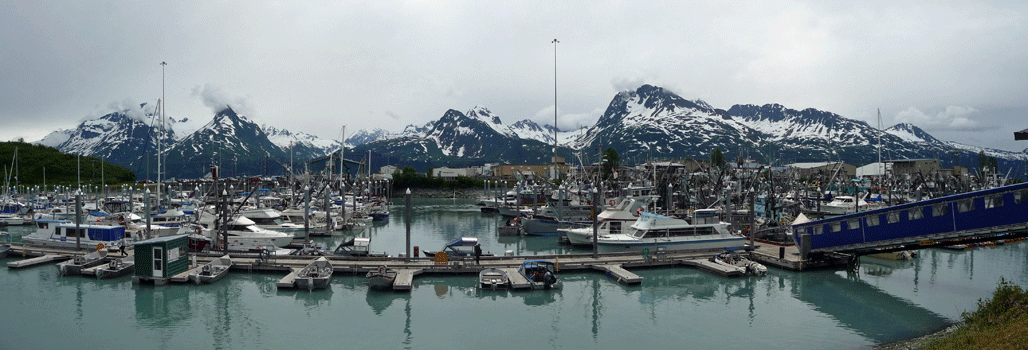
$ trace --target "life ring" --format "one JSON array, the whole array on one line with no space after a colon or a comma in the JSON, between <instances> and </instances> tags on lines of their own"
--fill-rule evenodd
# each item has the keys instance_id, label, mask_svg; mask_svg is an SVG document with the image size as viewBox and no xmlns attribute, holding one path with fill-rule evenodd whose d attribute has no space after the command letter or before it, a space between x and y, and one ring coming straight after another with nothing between
<instances>
[{"instance_id":1,"label":"life ring","mask_svg":"<svg viewBox=\"0 0 1028 350\"><path fill-rule=\"evenodd\" d=\"M125 221L123 216L119 214L118 219L119 224L124 224Z\"/></svg>"},{"instance_id":2,"label":"life ring","mask_svg":"<svg viewBox=\"0 0 1028 350\"><path fill-rule=\"evenodd\" d=\"M104 243L98 243L96 247L96 251L98 251L98 252L104 249L105 249L105 247Z\"/></svg>"},{"instance_id":3,"label":"life ring","mask_svg":"<svg viewBox=\"0 0 1028 350\"><path fill-rule=\"evenodd\" d=\"M616 205L615 204L615 200L614 199L610 199L609 201L609 205L612 206Z\"/></svg>"},{"instance_id":4,"label":"life ring","mask_svg":"<svg viewBox=\"0 0 1028 350\"><path fill-rule=\"evenodd\" d=\"M386 267L383 265L378 268L378 272L380 275L384 275L386 272Z\"/></svg>"},{"instance_id":5,"label":"life ring","mask_svg":"<svg viewBox=\"0 0 1028 350\"><path fill-rule=\"evenodd\" d=\"M194 226L194 230L197 235L202 235L202 229L198 226Z\"/></svg>"}]
</instances>

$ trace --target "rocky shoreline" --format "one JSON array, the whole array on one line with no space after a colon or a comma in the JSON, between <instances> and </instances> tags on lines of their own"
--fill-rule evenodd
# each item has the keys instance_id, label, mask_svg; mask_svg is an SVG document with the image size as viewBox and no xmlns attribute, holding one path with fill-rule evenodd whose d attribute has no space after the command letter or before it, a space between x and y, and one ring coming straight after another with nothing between
<instances>
[{"instance_id":1,"label":"rocky shoreline","mask_svg":"<svg viewBox=\"0 0 1028 350\"><path fill-rule=\"evenodd\" d=\"M938 341L947 335L959 329L962 325L962 322L945 327L944 329L919 337L892 343L876 346L872 349L881 350L913 350L922 349Z\"/></svg>"}]
</instances>

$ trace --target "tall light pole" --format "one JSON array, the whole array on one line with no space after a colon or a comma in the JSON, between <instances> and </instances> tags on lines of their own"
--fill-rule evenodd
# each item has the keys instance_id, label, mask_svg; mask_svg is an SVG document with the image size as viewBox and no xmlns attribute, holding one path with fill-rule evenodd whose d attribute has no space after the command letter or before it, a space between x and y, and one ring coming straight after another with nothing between
<instances>
[{"instance_id":1,"label":"tall light pole","mask_svg":"<svg viewBox=\"0 0 1028 350\"><path fill-rule=\"evenodd\" d=\"M553 157L552 161L553 165L554 177L558 179L560 178L556 163L556 152L558 143L557 134L557 62L556 49L558 41L557 39L553 39L552 42L554 45L554 119L555 119L553 127L554 129L554 138Z\"/></svg>"}]
</instances>

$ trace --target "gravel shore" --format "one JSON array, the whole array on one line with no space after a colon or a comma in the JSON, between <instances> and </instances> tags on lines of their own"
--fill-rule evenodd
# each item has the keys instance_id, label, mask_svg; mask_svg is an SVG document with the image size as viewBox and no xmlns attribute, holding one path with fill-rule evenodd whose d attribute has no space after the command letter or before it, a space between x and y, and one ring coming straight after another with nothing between
<instances>
[{"instance_id":1,"label":"gravel shore","mask_svg":"<svg viewBox=\"0 0 1028 350\"><path fill-rule=\"evenodd\" d=\"M893 343L885 344L874 347L877 350L914 350L921 349L937 341L947 335L957 330L962 326L961 322L947 327L939 331L919 337Z\"/></svg>"}]
</instances>

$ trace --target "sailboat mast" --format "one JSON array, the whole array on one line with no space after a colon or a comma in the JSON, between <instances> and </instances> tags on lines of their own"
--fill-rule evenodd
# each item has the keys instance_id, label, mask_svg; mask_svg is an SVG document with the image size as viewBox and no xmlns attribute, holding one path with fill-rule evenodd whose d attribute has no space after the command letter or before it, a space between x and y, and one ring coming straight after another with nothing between
<instances>
[{"instance_id":1,"label":"sailboat mast","mask_svg":"<svg viewBox=\"0 0 1028 350\"><path fill-rule=\"evenodd\" d=\"M163 132L166 100L165 99L165 70L166 62L162 61L160 64L162 67L162 94L161 103L159 104L161 111L159 119L158 139L157 180L156 193L158 205L159 207L161 201L162 171L162 160L161 160L163 149Z\"/></svg>"},{"instance_id":2,"label":"sailboat mast","mask_svg":"<svg viewBox=\"0 0 1028 350\"><path fill-rule=\"evenodd\" d=\"M559 43L558 39L553 39L552 43L554 44L554 119L555 119L553 127L554 131L554 138L553 157L552 162L554 178L559 180L560 176L558 169L557 171L556 154L558 142L557 139L557 67L556 58L557 60L556 51L557 43Z\"/></svg>"}]
</instances>

